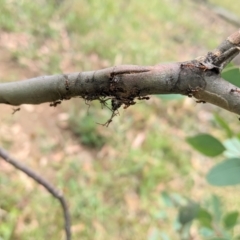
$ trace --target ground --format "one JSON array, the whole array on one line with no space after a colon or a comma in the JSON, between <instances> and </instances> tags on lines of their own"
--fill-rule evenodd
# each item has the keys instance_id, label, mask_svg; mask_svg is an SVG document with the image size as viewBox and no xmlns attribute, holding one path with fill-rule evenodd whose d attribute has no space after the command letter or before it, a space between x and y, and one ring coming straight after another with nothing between
<instances>
[{"instance_id":1,"label":"ground","mask_svg":"<svg viewBox=\"0 0 240 240\"><path fill-rule=\"evenodd\" d=\"M0 142L15 158L34 169L63 191L69 203L73 220L72 230L75 239L150 239L155 229L164 229L172 235L176 234L171 228L171 221L175 215L169 209L167 221L156 216L164 208L159 198L160 193L164 191L175 192L202 201L214 193L222 192L206 185L204 176L209 168L213 165L212 161L197 154L188 146L184 139L191 134L210 131L221 138L221 130L214 125L212 112L217 110L220 115L230 114L211 106L196 104L194 100L186 98L179 100L167 101L153 96L148 102L141 102L135 107L120 111L120 116L115 118L112 124L107 128L96 123L104 123L111 114L107 109L102 110L99 104L93 103L90 110L81 98L63 102L59 107L50 107L48 103L37 106L29 105L21 105L21 110L13 114L13 106L0 105ZM53 0L46 11L39 11L28 1L23 1L23 5L19 4L19 9L9 3L1 3L8 22L14 12L21 14L13 27L2 21L0 29L0 82L19 80L52 73L92 70L123 63L136 64L155 64L159 62L188 60L204 54L237 29L219 17L204 5L171 0L164 1L165 12L154 12L155 7L159 7L157 0L145 12L144 4L135 1L127 7L127 3L120 5L129 19L129 25L125 25L125 29L119 29L126 23L115 5L108 1L105 8L100 8L101 2L85 3L80 8L78 1L73 1L71 5L63 1L62 5L55 9ZM45 191L22 173L18 172L6 163L1 161L1 191L4 200L0 200L2 226L0 232L7 239L36 239L60 239L63 235L60 206ZM88 20L85 25L77 24L82 20L79 15ZM36 15L36 26L28 21ZM142 14L142 18L129 17L135 14ZM109 45L115 49L105 53ZM92 26L99 23L100 31ZM185 16L188 12L194 13L192 17ZM20 23L27 25L23 32ZM193 239L200 239L195 231ZM94 8L98 9L95 15L91 15ZM128 36L129 40L124 39L123 33ZM76 27L82 30L75 34ZM119 17L113 18L112 11ZM230 197L230 202L236 205ZM42 232L38 228L47 230ZM146 16L146 22L142 20ZM14 16L15 22L18 18ZM102 22L103 17L107 18Z\"/></svg>"}]
</instances>

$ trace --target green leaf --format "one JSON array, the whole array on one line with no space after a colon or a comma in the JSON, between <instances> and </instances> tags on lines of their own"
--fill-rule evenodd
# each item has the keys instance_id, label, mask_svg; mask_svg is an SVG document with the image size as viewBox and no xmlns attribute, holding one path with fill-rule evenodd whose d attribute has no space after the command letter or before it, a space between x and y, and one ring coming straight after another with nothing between
<instances>
[{"instance_id":1,"label":"green leaf","mask_svg":"<svg viewBox=\"0 0 240 240\"><path fill-rule=\"evenodd\" d=\"M213 237L215 234L214 230L210 229L206 227L200 227L199 231L200 235L204 237L204 239L207 238L209 239L209 237Z\"/></svg>"},{"instance_id":2,"label":"green leaf","mask_svg":"<svg viewBox=\"0 0 240 240\"><path fill-rule=\"evenodd\" d=\"M207 156L213 157L216 156L220 155L225 149L225 148L221 142L219 140L212 136L208 134L200 134L193 137L188 137L186 140L191 146L203 154Z\"/></svg>"},{"instance_id":3,"label":"green leaf","mask_svg":"<svg viewBox=\"0 0 240 240\"><path fill-rule=\"evenodd\" d=\"M213 210L214 220L219 223L220 223L220 222L222 215L223 210L222 209L223 205L221 200L218 196L214 195L212 195L211 199L211 203L210 203L212 206Z\"/></svg>"},{"instance_id":4,"label":"green leaf","mask_svg":"<svg viewBox=\"0 0 240 240\"><path fill-rule=\"evenodd\" d=\"M211 185L220 186L228 186L233 185L240 184L240 158L230 158L232 159L228 159L216 165L211 169L207 175L207 180Z\"/></svg>"},{"instance_id":5,"label":"green leaf","mask_svg":"<svg viewBox=\"0 0 240 240\"><path fill-rule=\"evenodd\" d=\"M184 225L190 222L196 218L198 214L199 208L199 204L198 204L194 202L190 201L186 206L180 208L179 213L178 219L181 224Z\"/></svg>"},{"instance_id":6,"label":"green leaf","mask_svg":"<svg viewBox=\"0 0 240 240\"><path fill-rule=\"evenodd\" d=\"M225 70L230 70L230 68L236 67L234 63L233 62L229 62L231 63L228 63L224 70L227 71Z\"/></svg>"},{"instance_id":7,"label":"green leaf","mask_svg":"<svg viewBox=\"0 0 240 240\"><path fill-rule=\"evenodd\" d=\"M212 219L213 219L211 214L206 210L202 208L201 208L198 213L197 219L198 219L201 225L210 229L212 229Z\"/></svg>"},{"instance_id":8,"label":"green leaf","mask_svg":"<svg viewBox=\"0 0 240 240\"><path fill-rule=\"evenodd\" d=\"M220 115L216 113L215 115L214 113L214 116L215 120L220 127L224 129L229 139L230 138L233 136L233 133L229 126L229 125Z\"/></svg>"},{"instance_id":9,"label":"green leaf","mask_svg":"<svg viewBox=\"0 0 240 240\"><path fill-rule=\"evenodd\" d=\"M174 205L174 204L171 197L170 196L167 192L163 191L161 194L162 199L164 203L167 207L173 207Z\"/></svg>"},{"instance_id":10,"label":"green leaf","mask_svg":"<svg viewBox=\"0 0 240 240\"><path fill-rule=\"evenodd\" d=\"M230 68L225 71L223 71L222 76L223 78L234 85L238 87L240 87L240 80L239 82L240 77L240 73L239 68L235 67L231 67L233 68Z\"/></svg>"},{"instance_id":11,"label":"green leaf","mask_svg":"<svg viewBox=\"0 0 240 240\"><path fill-rule=\"evenodd\" d=\"M223 143L226 149L225 153L223 154L227 157L231 158L240 157L240 140L237 138L231 138L233 139L228 139Z\"/></svg>"},{"instance_id":12,"label":"green leaf","mask_svg":"<svg viewBox=\"0 0 240 240\"><path fill-rule=\"evenodd\" d=\"M234 227L237 223L238 218L239 214L237 211L232 211L234 212L231 212L225 215L223 219L223 221L225 228L228 228L229 229Z\"/></svg>"},{"instance_id":13,"label":"green leaf","mask_svg":"<svg viewBox=\"0 0 240 240\"><path fill-rule=\"evenodd\" d=\"M164 203L167 207L175 207L173 206L177 207L185 205L188 203L188 200L186 199L182 196L176 193L173 193L169 194L169 193L165 191L164 190L161 194L162 199Z\"/></svg>"}]
</instances>

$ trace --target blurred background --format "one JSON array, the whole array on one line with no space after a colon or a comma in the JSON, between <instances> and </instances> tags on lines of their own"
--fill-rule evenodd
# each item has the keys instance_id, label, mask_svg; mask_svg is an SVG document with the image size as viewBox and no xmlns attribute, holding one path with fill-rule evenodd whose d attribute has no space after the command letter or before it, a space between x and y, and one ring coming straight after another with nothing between
<instances>
[{"instance_id":1,"label":"blurred background","mask_svg":"<svg viewBox=\"0 0 240 240\"><path fill-rule=\"evenodd\" d=\"M108 128L96 123L105 123L112 114L108 109L102 109L100 103L93 101L89 106L80 98L64 102L55 108L46 103L38 106L22 105L20 111L12 115L13 107L0 104L0 144L20 161L35 170L64 192L70 207L72 222L73 239L99 240L184 239L179 237L179 230L177 222L178 208L166 204L166 196L172 196L176 199L189 198L206 206L215 195L222 201L227 209L239 209L239 187L218 188L210 186L205 179L206 172L222 158L208 158L194 151L185 141L186 137L201 133L210 133L222 140L226 137L215 119L216 114L227 121L234 131L240 132L238 116L208 104L197 104L193 99L180 96L152 96L149 101L140 101L135 105L126 109L121 109ZM186 61L205 54L215 47L238 28L236 16L240 16L240 1L226 0L193 1L189 0L124 0L120 1L80 0L35 0L0 0L0 82L20 80L42 75L94 70L121 64L152 65L164 62L179 61ZM0 240L45 239L59 240L64 238L62 211L58 202L47 192L24 174L0 160ZM217 12L215 7L220 7L235 17L235 22ZM202 239L197 226L193 225L190 239Z\"/></svg>"}]
</instances>

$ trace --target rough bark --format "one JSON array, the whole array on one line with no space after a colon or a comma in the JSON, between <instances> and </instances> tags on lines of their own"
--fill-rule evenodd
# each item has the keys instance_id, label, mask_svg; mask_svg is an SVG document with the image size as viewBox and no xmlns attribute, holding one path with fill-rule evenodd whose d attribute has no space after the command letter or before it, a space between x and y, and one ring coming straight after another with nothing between
<instances>
[{"instance_id":1,"label":"rough bark","mask_svg":"<svg viewBox=\"0 0 240 240\"><path fill-rule=\"evenodd\" d=\"M115 111L122 105L129 106L135 104L135 98L147 99L146 95L161 94L180 94L194 97L200 101L211 103L234 113L240 114L240 89L221 78L220 74L223 69L240 51L240 30L231 35L214 50L201 57L185 62L180 62L150 66L122 65L99 70L95 71L81 72L48 76L44 76L16 82L4 83L0 83L0 102L11 105L32 104L38 104L46 102L50 102L53 107L63 100L75 97L80 97L89 101L97 99L103 102L106 99L112 99L112 110Z\"/></svg>"}]
</instances>

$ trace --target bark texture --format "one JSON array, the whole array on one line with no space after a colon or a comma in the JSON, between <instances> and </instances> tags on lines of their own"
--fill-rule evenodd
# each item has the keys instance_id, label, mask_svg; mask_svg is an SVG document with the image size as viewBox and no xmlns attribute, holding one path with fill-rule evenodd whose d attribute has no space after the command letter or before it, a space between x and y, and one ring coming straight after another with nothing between
<instances>
[{"instance_id":1,"label":"bark texture","mask_svg":"<svg viewBox=\"0 0 240 240\"><path fill-rule=\"evenodd\" d=\"M150 66L122 65L99 70L95 71L81 72L48 76L43 76L20 81L0 84L0 102L11 105L32 104L40 104L46 102L50 102L52 107L64 100L76 97L80 97L89 101L97 99L103 102L105 98L112 99L112 110L115 111L122 105L129 106L135 104L135 99L147 99L146 96L156 94L170 94L175 93L194 97L200 101L204 102L208 102L235 113L240 114L240 89L221 78L221 72L224 68L233 58L237 56L240 50L240 29L221 43L215 50L195 59L185 62L180 62Z\"/></svg>"}]
</instances>

